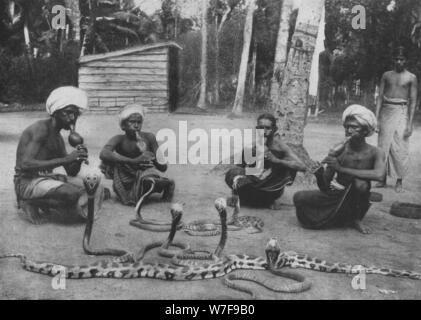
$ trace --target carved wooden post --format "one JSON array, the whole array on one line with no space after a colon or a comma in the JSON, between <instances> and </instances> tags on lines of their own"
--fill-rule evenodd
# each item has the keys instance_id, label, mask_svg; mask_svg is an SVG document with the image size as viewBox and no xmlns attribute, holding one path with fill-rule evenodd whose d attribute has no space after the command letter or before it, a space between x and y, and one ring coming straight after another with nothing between
<instances>
[{"instance_id":1,"label":"carved wooden post","mask_svg":"<svg viewBox=\"0 0 421 320\"><path fill-rule=\"evenodd\" d=\"M324 0L302 0L299 10L295 30L292 39L280 92L280 100L276 110L278 118L278 123L280 131L288 144L294 147L293 148L307 165L311 165L311 161L306 151L303 147L304 128L307 114L307 99L312 59L318 31L319 24L324 3Z\"/></svg>"}]
</instances>

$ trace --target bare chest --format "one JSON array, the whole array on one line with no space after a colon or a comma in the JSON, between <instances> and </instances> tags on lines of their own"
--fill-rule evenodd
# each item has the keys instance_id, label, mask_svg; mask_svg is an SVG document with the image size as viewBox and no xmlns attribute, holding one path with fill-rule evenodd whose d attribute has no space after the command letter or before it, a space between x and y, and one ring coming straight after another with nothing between
<instances>
[{"instance_id":1,"label":"bare chest","mask_svg":"<svg viewBox=\"0 0 421 320\"><path fill-rule=\"evenodd\" d=\"M350 150L345 150L339 158L339 160L340 164L344 167L356 169L365 169L369 170L374 168L374 158L371 151L369 150L358 152L357 152Z\"/></svg>"},{"instance_id":2,"label":"bare chest","mask_svg":"<svg viewBox=\"0 0 421 320\"><path fill-rule=\"evenodd\" d=\"M404 90L406 93L410 86L411 80L409 76L405 74L392 74L387 77L386 82L387 89L391 90L395 90L399 91L400 90Z\"/></svg>"},{"instance_id":3,"label":"bare chest","mask_svg":"<svg viewBox=\"0 0 421 320\"><path fill-rule=\"evenodd\" d=\"M37 155L37 158L41 160L46 160L51 159L62 156L64 154L64 150L65 150L63 138L59 135L49 135L44 141Z\"/></svg>"},{"instance_id":4,"label":"bare chest","mask_svg":"<svg viewBox=\"0 0 421 320\"><path fill-rule=\"evenodd\" d=\"M116 151L122 155L133 158L134 157L136 157L140 155L145 151L149 151L150 150L148 142L144 140L139 141L135 141L127 139L124 139L116 149Z\"/></svg>"}]
</instances>

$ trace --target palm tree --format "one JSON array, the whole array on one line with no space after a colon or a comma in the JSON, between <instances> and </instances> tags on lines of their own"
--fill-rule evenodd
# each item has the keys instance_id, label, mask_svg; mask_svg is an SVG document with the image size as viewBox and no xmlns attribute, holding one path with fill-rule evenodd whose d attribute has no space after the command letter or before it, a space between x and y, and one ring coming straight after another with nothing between
<instances>
[{"instance_id":1,"label":"palm tree","mask_svg":"<svg viewBox=\"0 0 421 320\"><path fill-rule=\"evenodd\" d=\"M242 54L239 73L238 80L236 95L231 115L230 116L238 115L242 113L246 79L247 75L247 69L251 42L253 25L253 15L255 8L256 0L249 0L248 5L247 13L244 30L244 38Z\"/></svg>"},{"instance_id":2,"label":"palm tree","mask_svg":"<svg viewBox=\"0 0 421 320\"><path fill-rule=\"evenodd\" d=\"M202 45L201 62L200 67L201 65L201 69L200 75L201 73L200 95L199 100L197 104L197 108L202 109L206 109L207 79L207 34L208 36L207 27L208 0L202 0L202 30L201 28L202 36Z\"/></svg>"},{"instance_id":3,"label":"palm tree","mask_svg":"<svg viewBox=\"0 0 421 320\"><path fill-rule=\"evenodd\" d=\"M289 21L293 8L293 0L283 0L282 7L281 15L276 45L275 57L272 80L271 79L270 98L271 108L275 110L278 107L276 107L280 100L280 89L282 85L282 81L284 77L284 72L288 56L287 47L288 49L289 27L290 29Z\"/></svg>"}]
</instances>

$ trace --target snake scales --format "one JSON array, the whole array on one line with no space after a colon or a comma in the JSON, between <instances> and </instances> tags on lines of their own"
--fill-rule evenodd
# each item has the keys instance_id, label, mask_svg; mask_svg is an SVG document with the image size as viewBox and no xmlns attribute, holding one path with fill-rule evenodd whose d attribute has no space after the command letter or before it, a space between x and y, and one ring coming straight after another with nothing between
<instances>
[{"instance_id":1,"label":"snake scales","mask_svg":"<svg viewBox=\"0 0 421 320\"><path fill-rule=\"evenodd\" d=\"M135 208L136 215L136 219L131 220L129 223L131 225L141 229L158 232L166 232L170 231L171 223L166 222L158 221L154 219L147 220L142 217L141 213L141 209L144 201L154 190L156 186L156 181L152 178L144 178L144 182L150 182L150 187L141 197L138 201ZM182 226L181 222L177 225L177 229L180 229Z\"/></svg>"},{"instance_id":2,"label":"snake scales","mask_svg":"<svg viewBox=\"0 0 421 320\"><path fill-rule=\"evenodd\" d=\"M63 265L54 263L31 260L22 254L9 254L0 256L0 259L9 258L19 258L24 270L54 276L65 270L65 277L71 279L97 278L101 277L110 278L151 278L167 280L198 280L221 277L237 269L243 269L264 270L268 268L265 258L242 255L230 255L219 258L222 253L227 237L226 220L226 201L222 198L216 200L215 205L220 214L222 229L222 234L220 242L213 255L218 257L217 259L198 265L190 265L179 266L161 263L150 263L142 261L144 254L152 248L160 246L162 250L169 250L169 246L176 246L180 248L177 255L169 252L179 259L197 259L197 252L189 250L189 246L173 244L173 240L182 214L182 207L174 204L171 211L172 221L170 233L166 241L153 243L144 247L134 256L122 250L110 249L94 250L90 248L89 241L93 225L94 203L90 201L87 226L85 230L83 245L86 252L90 254L117 255L121 257L111 260L101 260L89 265ZM88 175L84 181L88 194L92 200L100 180L97 175ZM230 287L241 288L231 282ZM251 281L256 281L255 277L251 277ZM302 283L298 283L297 292ZM209 253L205 255L204 256L210 257Z\"/></svg>"},{"instance_id":3,"label":"snake scales","mask_svg":"<svg viewBox=\"0 0 421 320\"><path fill-rule=\"evenodd\" d=\"M66 278L73 279L98 278L150 278L166 280L186 281L208 279L222 277L236 270L269 270L278 275L300 281L291 285L271 286L267 280L262 280L254 275L242 272L229 275L224 282L231 287L253 294L237 284L232 284L234 279L245 279L251 281L256 281L264 286L270 286L271 290L282 292L301 292L310 288L310 284L302 277L298 275L284 272L280 269L285 267L300 268L305 268L318 271L356 274L363 272L421 280L421 274L417 272L393 270L389 269L337 263L329 263L323 260L291 252L281 252L276 240L271 238L266 248L266 258L246 255L227 255L215 260L198 265L187 265L179 266L156 262L150 263L140 260L129 259L101 260L89 265L64 265L47 262L30 260L24 254L8 254L0 256L0 259L9 258L18 258L25 270L55 277L64 268ZM215 204L219 212L224 212L224 199L218 199ZM176 226L180 218L175 209L173 217L173 226ZM173 227L174 234L170 234L166 242L168 247L171 243L177 228Z\"/></svg>"},{"instance_id":4,"label":"snake scales","mask_svg":"<svg viewBox=\"0 0 421 320\"><path fill-rule=\"evenodd\" d=\"M233 211L232 215L231 220L227 223L229 231L237 231L245 229L250 233L259 233L263 231L264 222L260 218L252 216L239 216L240 210L240 199L238 195L234 194L229 200L230 206L233 206ZM183 225L183 230L188 234L192 236L213 236L221 234L221 225L220 221L210 220L197 220Z\"/></svg>"},{"instance_id":5,"label":"snake scales","mask_svg":"<svg viewBox=\"0 0 421 320\"><path fill-rule=\"evenodd\" d=\"M123 250L117 249L108 248L100 249L95 249L91 248L90 241L91 236L93 227L94 219L94 210L95 194L99 185L100 181L100 176L93 174L86 176L83 180L84 185L88 196L88 208L87 221L84 233L83 240L83 248L86 254L91 255L107 255L123 257L129 253Z\"/></svg>"}]
</instances>

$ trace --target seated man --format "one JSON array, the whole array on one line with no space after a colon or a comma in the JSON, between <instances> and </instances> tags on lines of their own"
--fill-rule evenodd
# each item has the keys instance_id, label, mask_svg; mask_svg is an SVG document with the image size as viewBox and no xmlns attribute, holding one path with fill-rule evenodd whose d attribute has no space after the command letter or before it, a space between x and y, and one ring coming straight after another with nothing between
<instances>
[{"instance_id":1,"label":"seated man","mask_svg":"<svg viewBox=\"0 0 421 320\"><path fill-rule=\"evenodd\" d=\"M229 187L235 189L234 192L239 194L241 204L260 207L269 207L273 209L280 209L280 204L277 200L282 196L285 186L292 183L295 177L297 171L305 171L306 167L298 157L282 140L279 134L277 133L276 120L274 116L270 114L263 114L258 117L256 129L264 129L265 151L264 171L258 176L250 175L246 175L246 164L244 160L244 150L243 153L243 163L240 165L231 169L226 173L225 180Z\"/></svg>"},{"instance_id":2,"label":"seated man","mask_svg":"<svg viewBox=\"0 0 421 320\"><path fill-rule=\"evenodd\" d=\"M370 233L370 229L364 226L361 221L370 207L369 199L370 195L371 180L382 181L386 173L385 154L377 147L367 144L366 137L372 135L377 124L375 115L368 109L359 105L351 105L343 113L343 121L347 142L332 152L321 162L327 165L326 170L322 167L315 172L320 191L301 191L296 193L293 200L296 207L296 212L298 220L305 228L316 229L350 225L362 233ZM333 179L336 172L337 178Z\"/></svg>"},{"instance_id":3,"label":"seated man","mask_svg":"<svg viewBox=\"0 0 421 320\"><path fill-rule=\"evenodd\" d=\"M113 188L121 202L126 205L135 205L141 197L150 187L143 178L151 177L158 182L156 192L164 191L163 196L164 200L171 201L174 191L175 185L174 181L165 177L162 173L167 170L167 165L160 163L157 159L158 144L155 135L152 133L141 131L145 115L143 107L139 104L134 103L126 106L119 114L119 123L121 128L126 134L117 135L111 138L103 148L100 154L100 158L103 162L101 167L107 178L113 179Z\"/></svg>"},{"instance_id":4,"label":"seated man","mask_svg":"<svg viewBox=\"0 0 421 320\"><path fill-rule=\"evenodd\" d=\"M24 130L20 138L17 150L15 173L14 179L15 189L19 206L28 220L36 224L40 223L51 213L63 214L62 217L72 218L81 216L87 218L87 196L84 191L82 179L75 178L80 171L81 163L87 159L88 155L86 147L82 145L68 155L66 151L65 144L60 132L62 129L69 130L75 125L82 109L87 109L88 101L85 92L75 87L68 87L56 88L47 99L46 108L50 118L36 122ZM96 195L95 207L98 212L101 207L104 191L100 185ZM67 175L53 173L52 170L59 167L64 167Z\"/></svg>"}]
</instances>

